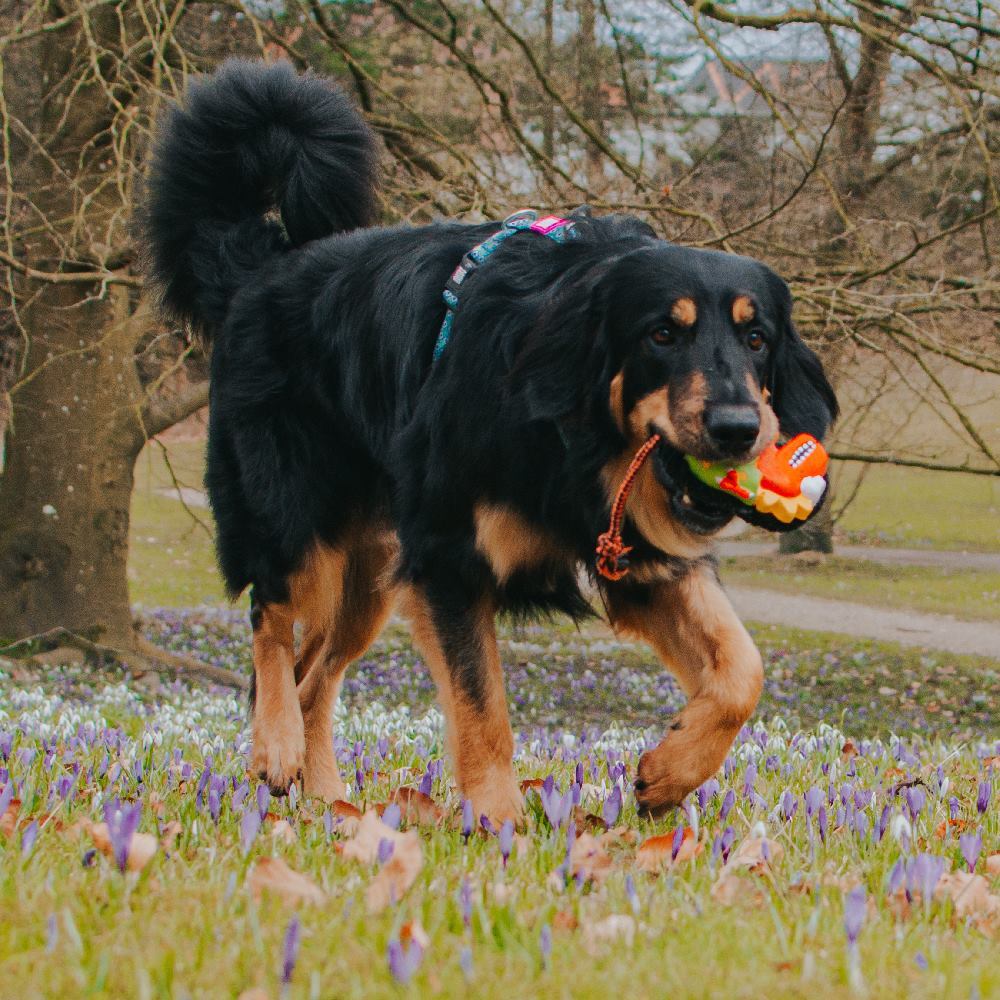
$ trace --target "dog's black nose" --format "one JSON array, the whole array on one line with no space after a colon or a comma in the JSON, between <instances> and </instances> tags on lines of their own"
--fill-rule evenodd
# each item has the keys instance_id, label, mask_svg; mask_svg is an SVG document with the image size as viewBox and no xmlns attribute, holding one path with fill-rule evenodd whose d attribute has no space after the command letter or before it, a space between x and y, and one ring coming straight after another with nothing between
<instances>
[{"instance_id":1,"label":"dog's black nose","mask_svg":"<svg viewBox=\"0 0 1000 1000\"><path fill-rule=\"evenodd\" d=\"M740 455L750 450L756 440L760 426L760 418L757 408L749 405L722 405L710 408L705 415L705 425L706 431L714 446L727 455Z\"/></svg>"}]
</instances>

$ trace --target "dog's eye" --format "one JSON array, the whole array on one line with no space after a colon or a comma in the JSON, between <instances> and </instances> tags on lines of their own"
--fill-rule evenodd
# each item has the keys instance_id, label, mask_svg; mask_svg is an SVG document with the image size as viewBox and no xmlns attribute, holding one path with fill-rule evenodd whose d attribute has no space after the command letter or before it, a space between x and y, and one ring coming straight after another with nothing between
<instances>
[{"instance_id":1,"label":"dog's eye","mask_svg":"<svg viewBox=\"0 0 1000 1000\"><path fill-rule=\"evenodd\" d=\"M747 335L747 343L751 350L755 352L761 351L765 346L765 341L762 333L758 330L751 330Z\"/></svg>"},{"instance_id":2,"label":"dog's eye","mask_svg":"<svg viewBox=\"0 0 1000 1000\"><path fill-rule=\"evenodd\" d=\"M676 342L676 334L670 329L666 327L660 327L655 329L651 332L650 337L657 345L664 346L670 346Z\"/></svg>"}]
</instances>

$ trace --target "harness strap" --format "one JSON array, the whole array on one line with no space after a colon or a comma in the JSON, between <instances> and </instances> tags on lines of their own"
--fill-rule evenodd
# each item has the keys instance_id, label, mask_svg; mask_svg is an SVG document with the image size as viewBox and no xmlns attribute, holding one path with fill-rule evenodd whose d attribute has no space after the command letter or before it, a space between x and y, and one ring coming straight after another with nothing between
<instances>
[{"instance_id":1,"label":"harness strap","mask_svg":"<svg viewBox=\"0 0 1000 1000\"><path fill-rule=\"evenodd\" d=\"M540 218L535 210L525 209L514 213L502 221L500 230L467 252L448 280L442 295L447 311L433 351L433 361L437 362L449 343L456 311L459 305L459 292L464 281L500 247L505 240L523 230L545 236L559 243L575 238L576 234L572 221L551 214Z\"/></svg>"}]
</instances>

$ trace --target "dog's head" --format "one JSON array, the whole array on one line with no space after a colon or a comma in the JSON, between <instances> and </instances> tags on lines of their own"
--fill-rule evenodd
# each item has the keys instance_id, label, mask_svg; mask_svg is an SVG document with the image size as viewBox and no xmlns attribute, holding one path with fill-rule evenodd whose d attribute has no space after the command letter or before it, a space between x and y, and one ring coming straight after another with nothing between
<instances>
[{"instance_id":1,"label":"dog's head","mask_svg":"<svg viewBox=\"0 0 1000 1000\"><path fill-rule=\"evenodd\" d=\"M791 298L786 284L761 262L730 254L692 249L650 239L595 268L585 314L577 317L577 349L566 352L566 341L558 337L565 355L549 360L562 371L562 387L551 380L534 395L537 406L565 407L570 386L585 378L592 390L587 400L577 397L573 408L597 420L606 413L632 450L653 433L661 435L655 462L656 475L669 496L671 513L688 529L701 533L715 531L733 517L734 509L728 498L694 504L689 497L690 474L684 455L736 465L752 460L777 438L807 432L821 439L837 413L836 399L819 360L798 335L791 320Z\"/></svg>"}]
</instances>

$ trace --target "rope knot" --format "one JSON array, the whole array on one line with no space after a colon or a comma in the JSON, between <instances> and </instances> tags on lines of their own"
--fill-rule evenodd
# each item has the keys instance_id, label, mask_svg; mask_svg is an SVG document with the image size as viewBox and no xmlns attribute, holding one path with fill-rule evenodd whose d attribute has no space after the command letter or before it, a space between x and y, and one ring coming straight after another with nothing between
<instances>
[{"instance_id":1,"label":"rope knot","mask_svg":"<svg viewBox=\"0 0 1000 1000\"><path fill-rule=\"evenodd\" d=\"M645 461L659 442L660 434L653 434L641 447L633 458L616 494L611 510L609 529L599 536L596 551L597 556L596 567L599 574L609 580L614 581L622 579L629 571L629 562L627 557L634 547L625 545L621 536L621 528L626 503L636 477Z\"/></svg>"}]
</instances>

